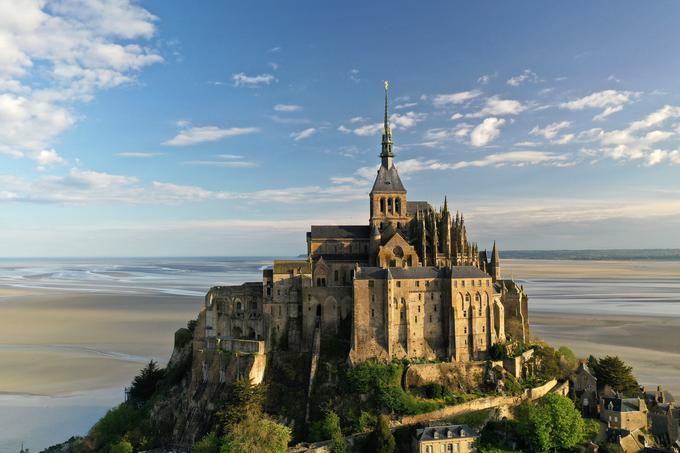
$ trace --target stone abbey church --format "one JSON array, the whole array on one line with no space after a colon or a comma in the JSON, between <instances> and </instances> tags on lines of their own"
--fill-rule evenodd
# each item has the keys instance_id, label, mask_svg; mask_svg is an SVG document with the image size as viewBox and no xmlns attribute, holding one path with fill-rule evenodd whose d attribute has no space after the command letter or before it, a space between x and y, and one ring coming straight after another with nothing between
<instances>
[{"instance_id":1,"label":"stone abbey church","mask_svg":"<svg viewBox=\"0 0 680 453\"><path fill-rule=\"evenodd\" d=\"M273 266L263 271L262 281L235 286L212 287L207 294L204 319L206 341L216 344L242 345L228 349L249 351L246 340L252 340L254 350L263 353L274 350L312 351L324 336L350 335L350 360L355 363L374 358L382 360L401 358L464 361L485 359L491 345L507 338L528 339L527 297L522 287L510 280L502 280L499 254L495 244L490 257L468 239L463 215L449 211L447 199L439 210L427 201L410 201L395 164L386 90L384 126L380 165L369 198L369 222L364 225L312 225L307 235L307 259L274 261Z\"/></svg>"}]
</instances>

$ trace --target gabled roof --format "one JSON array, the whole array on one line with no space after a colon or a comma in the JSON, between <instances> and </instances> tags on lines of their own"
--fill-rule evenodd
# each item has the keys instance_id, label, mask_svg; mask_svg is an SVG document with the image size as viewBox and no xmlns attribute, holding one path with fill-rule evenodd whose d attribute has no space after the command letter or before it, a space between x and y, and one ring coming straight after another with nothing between
<instances>
[{"instance_id":1,"label":"gabled roof","mask_svg":"<svg viewBox=\"0 0 680 453\"><path fill-rule=\"evenodd\" d=\"M371 193L378 192L397 192L406 193L406 190L403 185L398 174L396 166L392 165L388 170L384 165L381 165L378 171Z\"/></svg>"},{"instance_id":2,"label":"gabled roof","mask_svg":"<svg viewBox=\"0 0 680 453\"><path fill-rule=\"evenodd\" d=\"M370 226L366 225L311 225L311 239L370 239Z\"/></svg>"}]
</instances>

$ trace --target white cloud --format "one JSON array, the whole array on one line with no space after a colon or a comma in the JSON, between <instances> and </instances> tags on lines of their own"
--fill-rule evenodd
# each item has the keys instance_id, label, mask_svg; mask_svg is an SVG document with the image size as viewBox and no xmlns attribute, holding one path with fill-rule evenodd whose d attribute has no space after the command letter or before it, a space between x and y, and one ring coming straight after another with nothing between
<instances>
[{"instance_id":1,"label":"white cloud","mask_svg":"<svg viewBox=\"0 0 680 453\"><path fill-rule=\"evenodd\" d=\"M371 124L368 124L351 129L343 125L340 125L337 130L343 133L347 134L352 133L358 136L362 136L362 137L375 135L380 134L384 127L384 123L375 123Z\"/></svg>"},{"instance_id":2,"label":"white cloud","mask_svg":"<svg viewBox=\"0 0 680 453\"><path fill-rule=\"evenodd\" d=\"M298 131L290 134L290 137L297 141L303 140L309 138L314 135L317 131L317 129L313 127Z\"/></svg>"},{"instance_id":3,"label":"white cloud","mask_svg":"<svg viewBox=\"0 0 680 453\"><path fill-rule=\"evenodd\" d=\"M549 124L542 128L535 126L528 134L536 136L541 136L549 140L553 139L558 135L560 131L571 126L571 123L568 121L562 121Z\"/></svg>"},{"instance_id":4,"label":"white cloud","mask_svg":"<svg viewBox=\"0 0 680 453\"><path fill-rule=\"evenodd\" d=\"M495 74L485 74L481 76L477 79L477 83L484 85L488 84L491 80L493 78L497 77L497 73L493 73Z\"/></svg>"},{"instance_id":5,"label":"white cloud","mask_svg":"<svg viewBox=\"0 0 680 453\"><path fill-rule=\"evenodd\" d=\"M200 143L220 140L227 137L256 133L260 129L253 127L243 127L221 128L214 126L205 126L203 127L192 127L182 130L173 138L163 142L163 145L174 146L185 146Z\"/></svg>"},{"instance_id":6,"label":"white cloud","mask_svg":"<svg viewBox=\"0 0 680 453\"><path fill-rule=\"evenodd\" d=\"M680 118L680 107L666 105L642 119L630 123L628 127L623 129L606 131L600 128L594 128L580 133L577 138L583 142L599 142L601 148L597 150L601 156L616 160L629 161L640 161L650 166L666 162L672 164L678 164L678 155L676 149L663 149L659 145L678 135L678 131L674 129L670 130L663 130L664 123L671 119ZM594 162L598 158L594 156Z\"/></svg>"},{"instance_id":7,"label":"white cloud","mask_svg":"<svg viewBox=\"0 0 680 453\"><path fill-rule=\"evenodd\" d=\"M415 102L406 102L408 103L404 103L395 105L394 109L397 110L399 110L413 107L417 105L419 103Z\"/></svg>"},{"instance_id":8,"label":"white cloud","mask_svg":"<svg viewBox=\"0 0 680 453\"><path fill-rule=\"evenodd\" d=\"M536 83L540 81L540 80L536 73L526 68L523 72L516 76L512 77L506 81L507 84L513 86L518 86L524 83Z\"/></svg>"},{"instance_id":9,"label":"white cloud","mask_svg":"<svg viewBox=\"0 0 680 453\"><path fill-rule=\"evenodd\" d=\"M596 121L603 120L613 114L622 110L625 105L638 98L640 94L639 92L610 90L598 91L584 97L567 102L560 103L560 108L574 111L578 111L586 109L605 109L592 119Z\"/></svg>"},{"instance_id":10,"label":"white cloud","mask_svg":"<svg viewBox=\"0 0 680 453\"><path fill-rule=\"evenodd\" d=\"M32 157L40 167L44 167L52 165L60 164L64 164L65 160L53 149L47 150L42 150L38 152Z\"/></svg>"},{"instance_id":11,"label":"white cloud","mask_svg":"<svg viewBox=\"0 0 680 453\"><path fill-rule=\"evenodd\" d=\"M355 83L359 83L361 81L360 77L360 73L359 69L354 68L350 70L348 74L351 81Z\"/></svg>"},{"instance_id":12,"label":"white cloud","mask_svg":"<svg viewBox=\"0 0 680 453\"><path fill-rule=\"evenodd\" d=\"M464 103L476 98L483 93L479 90L470 90L461 92L446 94L439 94L434 97L432 102L435 106L439 107L443 107L449 105L456 105Z\"/></svg>"},{"instance_id":13,"label":"white cloud","mask_svg":"<svg viewBox=\"0 0 680 453\"><path fill-rule=\"evenodd\" d=\"M456 120L460 119L464 117L465 116L458 112L453 114L452 115L450 118L452 120Z\"/></svg>"},{"instance_id":14,"label":"white cloud","mask_svg":"<svg viewBox=\"0 0 680 453\"><path fill-rule=\"evenodd\" d=\"M526 106L516 100L506 99L502 99L497 96L492 96L487 99L484 107L480 111L466 115L466 117L475 118L486 116L495 116L516 115L526 110Z\"/></svg>"},{"instance_id":15,"label":"white cloud","mask_svg":"<svg viewBox=\"0 0 680 453\"><path fill-rule=\"evenodd\" d=\"M419 122L423 121L427 116L425 113L419 113L411 111L402 114L398 113L392 114L389 119L391 124L398 129L405 129L410 128L414 126Z\"/></svg>"},{"instance_id":16,"label":"white cloud","mask_svg":"<svg viewBox=\"0 0 680 453\"><path fill-rule=\"evenodd\" d=\"M492 117L483 120L478 126L474 128L470 134L470 143L472 146L479 147L485 146L497 138L500 134L500 128L505 124L506 120Z\"/></svg>"},{"instance_id":17,"label":"white cloud","mask_svg":"<svg viewBox=\"0 0 680 453\"><path fill-rule=\"evenodd\" d=\"M257 75L248 75L242 72L241 73L233 74L232 77L233 85L236 87L246 87L253 88L258 87L264 85L269 85L277 79L271 74L265 73Z\"/></svg>"},{"instance_id":18,"label":"white cloud","mask_svg":"<svg viewBox=\"0 0 680 453\"><path fill-rule=\"evenodd\" d=\"M302 106L294 104L276 104L273 108L275 111L280 112L294 112L302 110Z\"/></svg>"},{"instance_id":19,"label":"white cloud","mask_svg":"<svg viewBox=\"0 0 680 453\"><path fill-rule=\"evenodd\" d=\"M64 162L51 147L53 139L76 123L76 116L71 111L75 102L90 101L97 91L133 82L138 71L147 66L163 60L156 50L142 45L139 40L150 39L155 33L155 17L146 10L127 0L107 1L62 0L57 2L0 0L0 122L0 154L30 157L41 166Z\"/></svg>"}]
</instances>

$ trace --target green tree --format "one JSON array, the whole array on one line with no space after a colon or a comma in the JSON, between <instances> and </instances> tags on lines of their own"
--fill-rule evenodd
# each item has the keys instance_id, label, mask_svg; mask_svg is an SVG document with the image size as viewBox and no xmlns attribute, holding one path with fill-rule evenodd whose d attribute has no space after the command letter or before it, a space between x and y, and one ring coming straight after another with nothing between
<instances>
[{"instance_id":1,"label":"green tree","mask_svg":"<svg viewBox=\"0 0 680 453\"><path fill-rule=\"evenodd\" d=\"M634 396L638 394L639 390L639 385L632 373L632 367L628 366L617 356L607 356L599 360L591 356L589 359L589 364L594 372L598 380L598 384L611 386L614 390L626 396Z\"/></svg>"},{"instance_id":2,"label":"green tree","mask_svg":"<svg viewBox=\"0 0 680 453\"><path fill-rule=\"evenodd\" d=\"M220 449L218 436L213 432L207 434L197 442L194 445L192 449L192 453L219 453Z\"/></svg>"},{"instance_id":3,"label":"green tree","mask_svg":"<svg viewBox=\"0 0 680 453\"><path fill-rule=\"evenodd\" d=\"M248 411L239 422L231 426L228 431L222 439L222 447L220 451L223 453L286 453L291 437L291 432L290 428L276 422L267 415L261 412L255 411Z\"/></svg>"},{"instance_id":4,"label":"green tree","mask_svg":"<svg viewBox=\"0 0 680 453\"><path fill-rule=\"evenodd\" d=\"M217 416L220 426L225 432L229 430L229 427L237 423L241 420L243 413L249 412L260 413L262 409L266 394L264 385L254 385L247 380L239 379L234 382L230 387L227 392L226 398L221 409L217 411Z\"/></svg>"},{"instance_id":5,"label":"green tree","mask_svg":"<svg viewBox=\"0 0 680 453\"><path fill-rule=\"evenodd\" d=\"M595 440L600 432L601 428L601 424L598 420L592 419L584 419L584 436L581 442L590 442Z\"/></svg>"},{"instance_id":6,"label":"green tree","mask_svg":"<svg viewBox=\"0 0 680 453\"><path fill-rule=\"evenodd\" d=\"M395 439L389 426L386 417L381 415L378 418L374 429L369 436L366 446L366 452L377 453L395 453L397 448Z\"/></svg>"},{"instance_id":7,"label":"green tree","mask_svg":"<svg viewBox=\"0 0 680 453\"><path fill-rule=\"evenodd\" d=\"M156 361L151 360L143 370L134 378L130 391L130 396L132 400L142 402L147 400L152 396L156 389L158 382L164 377L164 370L159 368L158 367Z\"/></svg>"},{"instance_id":8,"label":"green tree","mask_svg":"<svg viewBox=\"0 0 680 453\"><path fill-rule=\"evenodd\" d=\"M122 440L117 443L111 446L109 450L109 453L132 453L133 451L133 446L126 440Z\"/></svg>"},{"instance_id":9,"label":"green tree","mask_svg":"<svg viewBox=\"0 0 680 453\"><path fill-rule=\"evenodd\" d=\"M557 394L548 394L537 403L525 403L520 408L518 431L532 452L543 452L556 449L569 449L582 440L585 434L585 428L583 420L570 399Z\"/></svg>"}]
</instances>

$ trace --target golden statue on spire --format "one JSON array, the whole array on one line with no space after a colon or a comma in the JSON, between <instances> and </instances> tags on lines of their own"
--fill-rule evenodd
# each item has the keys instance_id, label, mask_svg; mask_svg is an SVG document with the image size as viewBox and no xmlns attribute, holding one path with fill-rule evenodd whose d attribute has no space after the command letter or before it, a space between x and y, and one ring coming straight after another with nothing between
<instances>
[{"instance_id":1,"label":"golden statue on spire","mask_svg":"<svg viewBox=\"0 0 680 453\"><path fill-rule=\"evenodd\" d=\"M384 83L385 91L387 91L389 86L389 82L388 80L384 80Z\"/></svg>"}]
</instances>

